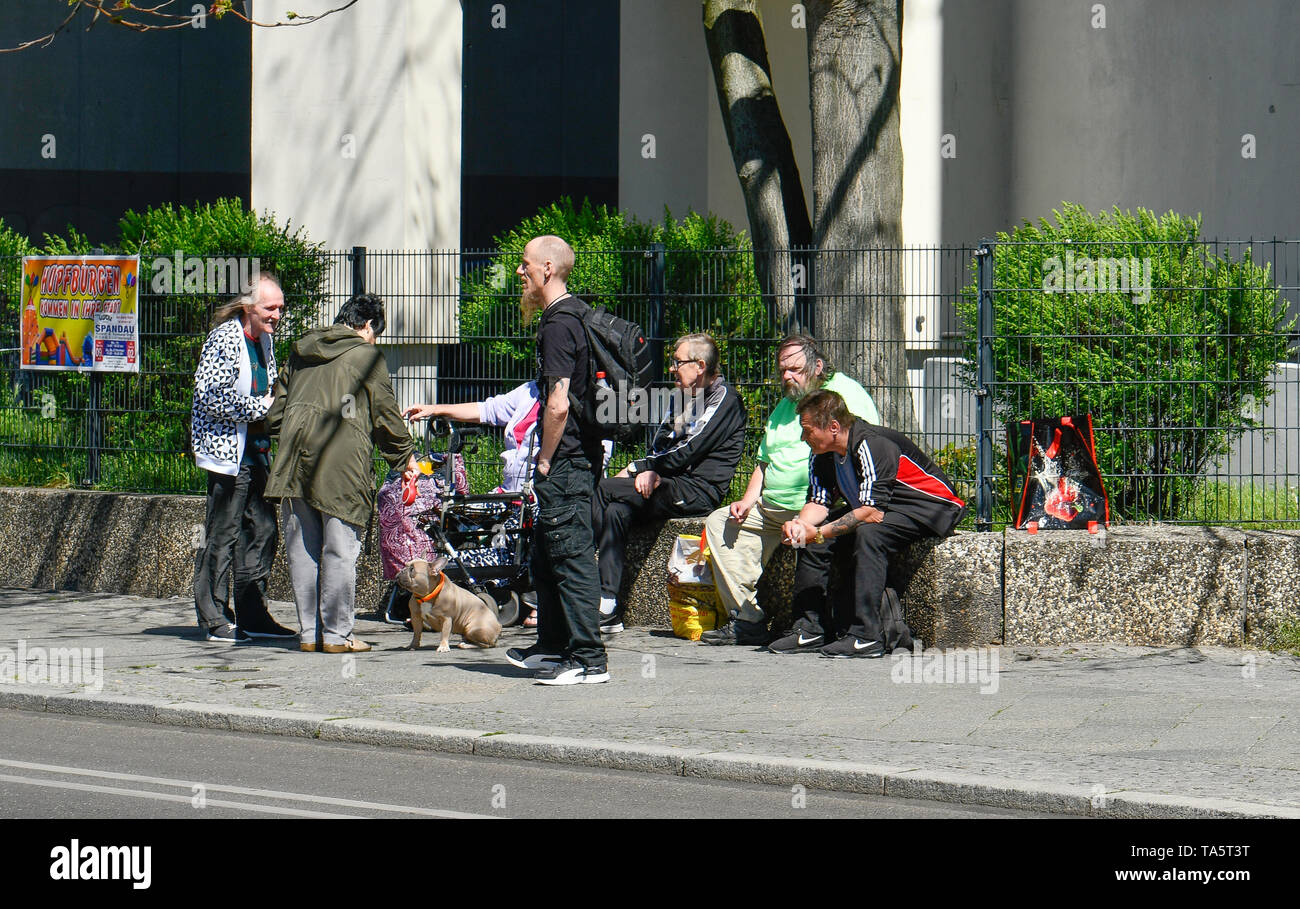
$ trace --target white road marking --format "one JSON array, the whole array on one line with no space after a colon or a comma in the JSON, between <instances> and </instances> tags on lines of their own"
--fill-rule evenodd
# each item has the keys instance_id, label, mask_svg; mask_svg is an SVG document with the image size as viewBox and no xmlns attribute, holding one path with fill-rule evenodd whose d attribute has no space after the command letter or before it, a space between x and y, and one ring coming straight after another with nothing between
<instances>
[{"instance_id":1,"label":"white road marking","mask_svg":"<svg viewBox=\"0 0 1300 909\"><path fill-rule=\"evenodd\" d=\"M149 791L16 776L0 773L0 781L47 788L56 788L142 798L159 801L192 803L191 797ZM205 802L206 806L229 808L261 813L305 817L338 819L343 818L361 819L356 815L333 814L285 807L277 807L213 799Z\"/></svg>"},{"instance_id":2,"label":"white road marking","mask_svg":"<svg viewBox=\"0 0 1300 909\"><path fill-rule=\"evenodd\" d=\"M195 780L180 780L82 768L0 759L0 766L43 772L179 787L191 791L196 784L208 791L285 801L293 801L348 808L442 818L463 819L495 818L494 816L412 806L397 805L281 791L229 786ZM174 797L184 801L190 801L189 795Z\"/></svg>"}]
</instances>

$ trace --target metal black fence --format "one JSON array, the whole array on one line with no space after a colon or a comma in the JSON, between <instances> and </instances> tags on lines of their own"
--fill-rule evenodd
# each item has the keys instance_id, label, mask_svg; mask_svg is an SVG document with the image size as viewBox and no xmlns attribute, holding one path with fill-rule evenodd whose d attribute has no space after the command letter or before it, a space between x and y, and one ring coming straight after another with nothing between
<instances>
[{"instance_id":1,"label":"metal black fence","mask_svg":"<svg viewBox=\"0 0 1300 909\"><path fill-rule=\"evenodd\" d=\"M1009 483L1005 423L1035 417L1092 414L1098 461L1116 519L1199 524L1296 524L1300 519L1300 372L1297 368L1294 313L1300 298L1300 241L1270 241L984 243L976 254L978 295L970 294L959 307L976 330L966 345L978 401L978 514L981 527L1008 522L1020 491Z\"/></svg>"},{"instance_id":2,"label":"metal black fence","mask_svg":"<svg viewBox=\"0 0 1300 909\"><path fill-rule=\"evenodd\" d=\"M723 372L744 397L750 414L746 452L732 490L738 497L748 477L764 420L779 398L773 367L776 341L794 324L844 340L826 345L832 363L866 384L887 420L921 437L975 508L982 527L1006 523L1010 500L1001 424L1008 420L1091 409L1117 518L1207 523L1300 523L1300 392L1289 325L1265 317L1279 306L1297 302L1300 243L1192 244L1164 258L1147 250L1040 250L1030 256L1013 244L825 252L722 250L581 250L569 287L584 297L641 323L665 365L676 336L706 330L720 340ZM211 287L160 286L158 262L142 262L140 309L142 372L131 376L21 371L18 367L19 262L0 258L0 363L7 391L0 400L0 484L85 486L143 492L202 492L203 477L183 451L194 368L214 307L228 298ZM258 263L284 279L287 315L276 335L280 358L306 329L328 323L347 296L363 287L385 298L390 323L382 339L400 403L464 402L507 391L535 373L533 339L519 318L516 262L488 249L444 252L354 248L298 260ZM1077 269L1058 291L1043 288L1052 270L1045 260L1068 253L1093 259L1138 260L1137 281L1130 269L1102 290L1079 286ZM499 478L500 436L489 436L470 458L472 484L486 490ZM1215 266L1212 257L1240 263L1249 248L1255 263L1272 263L1268 273ZM1137 301L1146 258L1152 259L1151 298ZM632 445L615 454L615 469L638 452ZM759 274L770 275L770 293L760 293Z\"/></svg>"}]
</instances>

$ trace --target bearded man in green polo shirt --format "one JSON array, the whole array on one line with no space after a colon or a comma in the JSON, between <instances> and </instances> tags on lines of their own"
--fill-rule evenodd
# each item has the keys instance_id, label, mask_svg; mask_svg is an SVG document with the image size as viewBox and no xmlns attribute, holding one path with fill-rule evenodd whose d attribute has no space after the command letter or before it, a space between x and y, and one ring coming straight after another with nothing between
<instances>
[{"instance_id":1,"label":"bearded man in green polo shirt","mask_svg":"<svg viewBox=\"0 0 1300 909\"><path fill-rule=\"evenodd\" d=\"M849 376L834 371L812 336L797 334L782 340L777 352L777 370L784 396L767 421L756 464L742 499L715 511L706 519L706 535L719 597L731 616L729 623L702 636L701 641L715 645L765 645L769 642L768 618L756 602L756 590L760 575L781 541L783 525L796 517L808 498L810 448L803 440L796 404L805 395L820 388L835 391L843 398L852 414L870 423L879 424L879 412L867 391Z\"/></svg>"}]
</instances>

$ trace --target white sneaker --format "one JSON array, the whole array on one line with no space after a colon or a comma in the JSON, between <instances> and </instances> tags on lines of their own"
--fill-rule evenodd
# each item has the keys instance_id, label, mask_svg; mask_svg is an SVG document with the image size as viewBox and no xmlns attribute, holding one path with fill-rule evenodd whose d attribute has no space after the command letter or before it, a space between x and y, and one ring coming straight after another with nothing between
<instances>
[{"instance_id":1,"label":"white sneaker","mask_svg":"<svg viewBox=\"0 0 1300 909\"><path fill-rule=\"evenodd\" d=\"M594 684L609 681L611 677L606 664L588 667L571 659L539 670L534 677L537 684L554 685Z\"/></svg>"},{"instance_id":2,"label":"white sneaker","mask_svg":"<svg viewBox=\"0 0 1300 909\"><path fill-rule=\"evenodd\" d=\"M510 664L522 669L531 670L539 670L560 663L563 659L561 654L545 652L539 645L535 644L525 649L511 648L506 651L505 658Z\"/></svg>"}]
</instances>

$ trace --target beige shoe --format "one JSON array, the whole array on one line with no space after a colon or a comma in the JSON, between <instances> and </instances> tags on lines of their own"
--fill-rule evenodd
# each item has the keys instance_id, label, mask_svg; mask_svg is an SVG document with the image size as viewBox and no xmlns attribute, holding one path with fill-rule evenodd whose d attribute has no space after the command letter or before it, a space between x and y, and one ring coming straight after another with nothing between
<instances>
[{"instance_id":1,"label":"beige shoe","mask_svg":"<svg viewBox=\"0 0 1300 909\"><path fill-rule=\"evenodd\" d=\"M371 650L371 645L363 641L353 638L342 644L334 644L326 643L322 645L323 652L332 654L365 652Z\"/></svg>"},{"instance_id":2,"label":"beige shoe","mask_svg":"<svg viewBox=\"0 0 1300 909\"><path fill-rule=\"evenodd\" d=\"M300 651L312 653L317 652L318 648L318 644L315 642L308 643L304 642L300 642Z\"/></svg>"}]
</instances>

